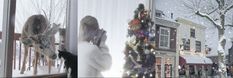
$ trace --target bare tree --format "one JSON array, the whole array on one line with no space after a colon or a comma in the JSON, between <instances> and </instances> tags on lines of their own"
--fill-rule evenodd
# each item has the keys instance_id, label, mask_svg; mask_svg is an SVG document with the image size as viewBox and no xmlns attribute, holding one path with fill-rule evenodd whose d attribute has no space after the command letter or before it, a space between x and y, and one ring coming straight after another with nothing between
<instances>
[{"instance_id":1,"label":"bare tree","mask_svg":"<svg viewBox=\"0 0 233 78\"><path fill-rule=\"evenodd\" d=\"M63 26L67 25L66 24L66 12L67 4L68 0L19 0L18 2L17 0L16 14L17 12L16 17L16 31L17 33L21 32L21 30L25 20L31 15L36 14L41 14L45 15L48 19L51 25L51 23L60 23L62 27L63 28L64 28Z\"/></svg>"},{"instance_id":2,"label":"bare tree","mask_svg":"<svg viewBox=\"0 0 233 78\"><path fill-rule=\"evenodd\" d=\"M183 6L190 12L193 13L198 16L204 18L209 21L217 28L218 32L218 37L219 41L218 48L218 57L219 55L218 61L220 70L220 74L221 78L223 77L227 77L226 73L225 58L226 55L224 51L225 51L226 37L225 39L224 33L225 35L225 30L226 26L230 26L233 27L233 25L229 22L231 18L228 17L232 17L228 15L232 15L232 12L229 11L232 10L233 6L233 0L185 0L181 2L183 2Z\"/></svg>"},{"instance_id":3,"label":"bare tree","mask_svg":"<svg viewBox=\"0 0 233 78\"><path fill-rule=\"evenodd\" d=\"M36 7L35 11L40 14L44 14L47 18L50 23L59 22L65 24L65 21L61 21L65 19L66 9L66 5L68 0L31 0L31 2L33 5L35 9Z\"/></svg>"}]
</instances>

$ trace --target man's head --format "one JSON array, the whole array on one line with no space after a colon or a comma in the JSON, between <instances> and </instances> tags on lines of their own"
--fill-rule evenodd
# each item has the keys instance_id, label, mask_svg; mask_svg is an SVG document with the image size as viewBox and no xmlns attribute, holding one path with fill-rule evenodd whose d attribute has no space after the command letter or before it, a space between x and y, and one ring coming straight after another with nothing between
<instances>
[{"instance_id":1,"label":"man's head","mask_svg":"<svg viewBox=\"0 0 233 78\"><path fill-rule=\"evenodd\" d=\"M99 29L99 25L97 19L94 17L90 16L86 16L81 20L80 24L79 35L80 40L83 41L90 41Z\"/></svg>"}]
</instances>

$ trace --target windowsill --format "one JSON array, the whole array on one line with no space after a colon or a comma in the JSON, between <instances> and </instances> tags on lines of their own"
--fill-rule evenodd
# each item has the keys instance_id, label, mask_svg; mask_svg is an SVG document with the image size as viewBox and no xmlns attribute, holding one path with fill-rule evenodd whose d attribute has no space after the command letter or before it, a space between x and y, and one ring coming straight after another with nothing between
<instances>
[{"instance_id":1,"label":"windowsill","mask_svg":"<svg viewBox=\"0 0 233 78\"><path fill-rule=\"evenodd\" d=\"M171 49L169 47L165 47L159 46L159 48L164 49Z\"/></svg>"},{"instance_id":2,"label":"windowsill","mask_svg":"<svg viewBox=\"0 0 233 78\"><path fill-rule=\"evenodd\" d=\"M67 74L65 73L61 73L57 74L53 74L43 75L37 75L31 76L27 76L17 77L20 78L66 78L67 76Z\"/></svg>"}]
</instances>

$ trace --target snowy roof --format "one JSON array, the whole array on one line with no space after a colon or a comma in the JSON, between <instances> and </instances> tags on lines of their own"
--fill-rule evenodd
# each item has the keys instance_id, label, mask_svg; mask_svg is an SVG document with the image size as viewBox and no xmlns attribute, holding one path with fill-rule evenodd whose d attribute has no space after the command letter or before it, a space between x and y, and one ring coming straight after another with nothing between
<instances>
[{"instance_id":1,"label":"snowy roof","mask_svg":"<svg viewBox=\"0 0 233 78\"><path fill-rule=\"evenodd\" d=\"M185 56L180 56L183 57L185 59L187 64L212 64L213 63L212 60L206 57L203 57L195 55L183 55Z\"/></svg>"},{"instance_id":2,"label":"snowy roof","mask_svg":"<svg viewBox=\"0 0 233 78\"><path fill-rule=\"evenodd\" d=\"M180 24L176 22L171 21L160 18L156 17L155 24L163 25L166 26L174 28L177 28Z\"/></svg>"},{"instance_id":3,"label":"snowy roof","mask_svg":"<svg viewBox=\"0 0 233 78\"><path fill-rule=\"evenodd\" d=\"M195 21L188 20L184 18L179 17L177 18L176 19L177 22L186 24L197 27L201 28L206 29L206 27L200 24L193 22Z\"/></svg>"}]
</instances>

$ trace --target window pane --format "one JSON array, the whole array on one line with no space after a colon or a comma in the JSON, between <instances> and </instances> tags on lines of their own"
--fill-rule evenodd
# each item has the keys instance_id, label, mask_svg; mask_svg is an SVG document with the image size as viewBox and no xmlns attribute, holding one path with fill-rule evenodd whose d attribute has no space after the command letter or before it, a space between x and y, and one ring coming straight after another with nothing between
<instances>
[{"instance_id":1,"label":"window pane","mask_svg":"<svg viewBox=\"0 0 233 78\"><path fill-rule=\"evenodd\" d=\"M194 38L195 38L195 29L190 29L190 36Z\"/></svg>"},{"instance_id":2,"label":"window pane","mask_svg":"<svg viewBox=\"0 0 233 78\"><path fill-rule=\"evenodd\" d=\"M165 42L165 45L163 46L168 47L168 42Z\"/></svg>"},{"instance_id":3,"label":"window pane","mask_svg":"<svg viewBox=\"0 0 233 78\"><path fill-rule=\"evenodd\" d=\"M184 43L183 41L184 46L184 50L190 50L190 39L183 39Z\"/></svg>"},{"instance_id":4,"label":"window pane","mask_svg":"<svg viewBox=\"0 0 233 78\"><path fill-rule=\"evenodd\" d=\"M196 41L196 52L201 52L201 42L200 41Z\"/></svg>"},{"instance_id":5,"label":"window pane","mask_svg":"<svg viewBox=\"0 0 233 78\"><path fill-rule=\"evenodd\" d=\"M63 46L65 37L64 36L66 25L66 12L67 0L17 0L16 6L15 27L14 52L12 69L13 71L13 77L17 77L30 76L34 75L34 69L36 64L34 65L35 61L34 60L36 57L36 52L35 45L30 44L36 41L30 40L32 33L33 35L35 40L39 40L37 46L41 46L38 48L43 50L37 51L39 54L37 66L37 75L55 74L60 73L64 73L63 60L59 59L54 59L53 55L58 54L57 50ZM57 25L60 24L59 29L58 28L56 34L53 34L45 31L48 31L55 26ZM23 67L23 63L26 52L27 49L28 51L28 57L24 60L26 60L25 66L25 70L26 71L22 72ZM23 29L24 26L29 26L28 31L24 30ZM33 46L29 48L28 49L24 48L25 45L29 46ZM28 33L24 34L21 32L24 31ZM48 58L53 61L51 61L47 60ZM45 50L52 50L50 51L43 51ZM50 64L51 68L48 68ZM27 25L24 24L27 22ZM42 36L38 36L38 35L42 35ZM21 41L18 39L22 39ZM29 19L30 16L30 21ZM31 32L29 31L32 30Z\"/></svg>"},{"instance_id":6,"label":"window pane","mask_svg":"<svg viewBox=\"0 0 233 78\"><path fill-rule=\"evenodd\" d=\"M170 30L161 28L160 31L161 32L160 35L160 46L163 47L169 47L169 31Z\"/></svg>"},{"instance_id":7,"label":"window pane","mask_svg":"<svg viewBox=\"0 0 233 78\"><path fill-rule=\"evenodd\" d=\"M165 34L165 30L163 29L161 29L161 34L164 35Z\"/></svg>"},{"instance_id":8,"label":"window pane","mask_svg":"<svg viewBox=\"0 0 233 78\"><path fill-rule=\"evenodd\" d=\"M165 35L168 35L169 33L169 31L167 29L165 32Z\"/></svg>"},{"instance_id":9,"label":"window pane","mask_svg":"<svg viewBox=\"0 0 233 78\"><path fill-rule=\"evenodd\" d=\"M161 41L165 41L165 36L161 36Z\"/></svg>"}]
</instances>

